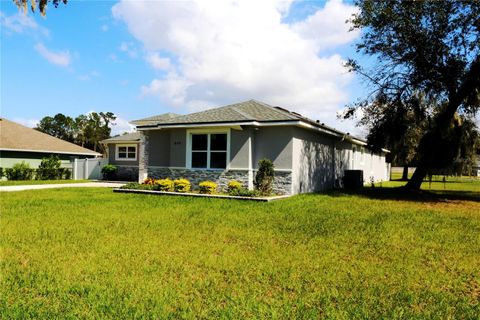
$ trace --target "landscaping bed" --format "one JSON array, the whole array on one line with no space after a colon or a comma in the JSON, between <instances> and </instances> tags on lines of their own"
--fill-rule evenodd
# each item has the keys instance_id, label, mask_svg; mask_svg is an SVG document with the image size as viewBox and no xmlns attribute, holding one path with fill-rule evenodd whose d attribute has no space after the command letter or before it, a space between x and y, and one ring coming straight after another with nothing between
<instances>
[{"instance_id":1,"label":"landscaping bed","mask_svg":"<svg viewBox=\"0 0 480 320\"><path fill-rule=\"evenodd\" d=\"M225 194L219 194L221 193L213 194L206 194L191 192L173 192L152 190L120 188L113 189L114 192L125 193L149 194L162 195L186 196L189 197L197 197L218 198L229 199L246 200L262 202L268 202L276 200L284 199L289 197L292 195L283 195L261 196L256 197L250 196L236 196Z\"/></svg>"}]
</instances>

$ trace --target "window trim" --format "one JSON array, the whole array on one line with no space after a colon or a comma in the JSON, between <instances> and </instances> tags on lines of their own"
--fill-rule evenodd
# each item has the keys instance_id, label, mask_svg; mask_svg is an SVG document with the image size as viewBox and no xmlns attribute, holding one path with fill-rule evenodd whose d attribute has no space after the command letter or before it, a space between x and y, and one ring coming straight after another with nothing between
<instances>
[{"instance_id":1,"label":"window trim","mask_svg":"<svg viewBox=\"0 0 480 320\"><path fill-rule=\"evenodd\" d=\"M186 169L197 170L222 171L228 171L230 167L230 144L231 128L210 128L208 129L190 129L186 130L186 139L187 143L186 146ZM226 164L226 168L210 168L210 155L212 152L210 149L210 138L207 139L207 145L208 143L207 152L207 168L192 168L192 134L206 134L209 136L212 134L227 134Z\"/></svg>"},{"instance_id":2,"label":"window trim","mask_svg":"<svg viewBox=\"0 0 480 320\"><path fill-rule=\"evenodd\" d=\"M118 161L137 161L138 156L138 145L136 144L116 144L115 151L115 160ZM134 147L135 149L135 157L133 158L120 158L119 155L119 148L122 147L127 147L127 157L128 155L128 148L130 147Z\"/></svg>"}]
</instances>

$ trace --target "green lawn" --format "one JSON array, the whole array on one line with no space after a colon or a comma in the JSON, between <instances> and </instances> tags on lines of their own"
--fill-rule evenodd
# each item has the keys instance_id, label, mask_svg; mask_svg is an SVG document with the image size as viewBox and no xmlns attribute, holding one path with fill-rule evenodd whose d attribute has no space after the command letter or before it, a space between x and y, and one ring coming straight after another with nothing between
<instances>
[{"instance_id":1,"label":"green lawn","mask_svg":"<svg viewBox=\"0 0 480 320\"><path fill-rule=\"evenodd\" d=\"M77 183L92 182L89 180L0 180L0 186L8 186L27 185L48 184L58 184L73 183Z\"/></svg>"},{"instance_id":2,"label":"green lawn","mask_svg":"<svg viewBox=\"0 0 480 320\"><path fill-rule=\"evenodd\" d=\"M435 187L439 193L423 194L410 198L394 187L397 182L382 184L391 188L366 188L357 195L334 192L322 195L304 195L269 203L114 193L109 189L93 188L54 189L1 194L0 318L173 318L302 318L306 319L325 318L395 318L480 319L480 202L460 200L460 191L476 195L480 186L478 181L447 183L454 190L446 195L442 184Z\"/></svg>"}]
</instances>

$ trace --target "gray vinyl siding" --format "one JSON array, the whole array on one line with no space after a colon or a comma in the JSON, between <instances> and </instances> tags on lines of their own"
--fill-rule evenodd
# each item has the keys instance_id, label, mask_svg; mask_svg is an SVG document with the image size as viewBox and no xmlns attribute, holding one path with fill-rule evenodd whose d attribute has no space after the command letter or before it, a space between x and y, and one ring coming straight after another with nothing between
<instances>
[{"instance_id":1,"label":"gray vinyl siding","mask_svg":"<svg viewBox=\"0 0 480 320\"><path fill-rule=\"evenodd\" d=\"M253 166L257 169L259 160L266 158L274 161L275 169L286 170L292 170L293 140L294 126L279 126L277 127L263 127L258 130L254 130L254 139L253 137L254 145L254 161Z\"/></svg>"},{"instance_id":2,"label":"gray vinyl siding","mask_svg":"<svg viewBox=\"0 0 480 320\"><path fill-rule=\"evenodd\" d=\"M135 161L131 161L115 160L116 154L116 148L117 144L108 144L108 156L109 164L115 165L128 166L138 166L138 144L137 144L137 148L136 153L137 151L137 158ZM120 143L117 145L128 144L135 144L137 143Z\"/></svg>"}]
</instances>

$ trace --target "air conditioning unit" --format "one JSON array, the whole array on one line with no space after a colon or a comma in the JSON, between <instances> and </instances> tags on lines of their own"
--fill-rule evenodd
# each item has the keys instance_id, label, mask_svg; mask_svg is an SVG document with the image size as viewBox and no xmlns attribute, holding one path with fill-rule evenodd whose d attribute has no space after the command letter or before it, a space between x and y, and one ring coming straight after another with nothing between
<instances>
[{"instance_id":1,"label":"air conditioning unit","mask_svg":"<svg viewBox=\"0 0 480 320\"><path fill-rule=\"evenodd\" d=\"M345 190L346 189L359 189L364 186L363 185L364 181L363 176L363 170L345 170L344 173L343 182Z\"/></svg>"}]
</instances>

